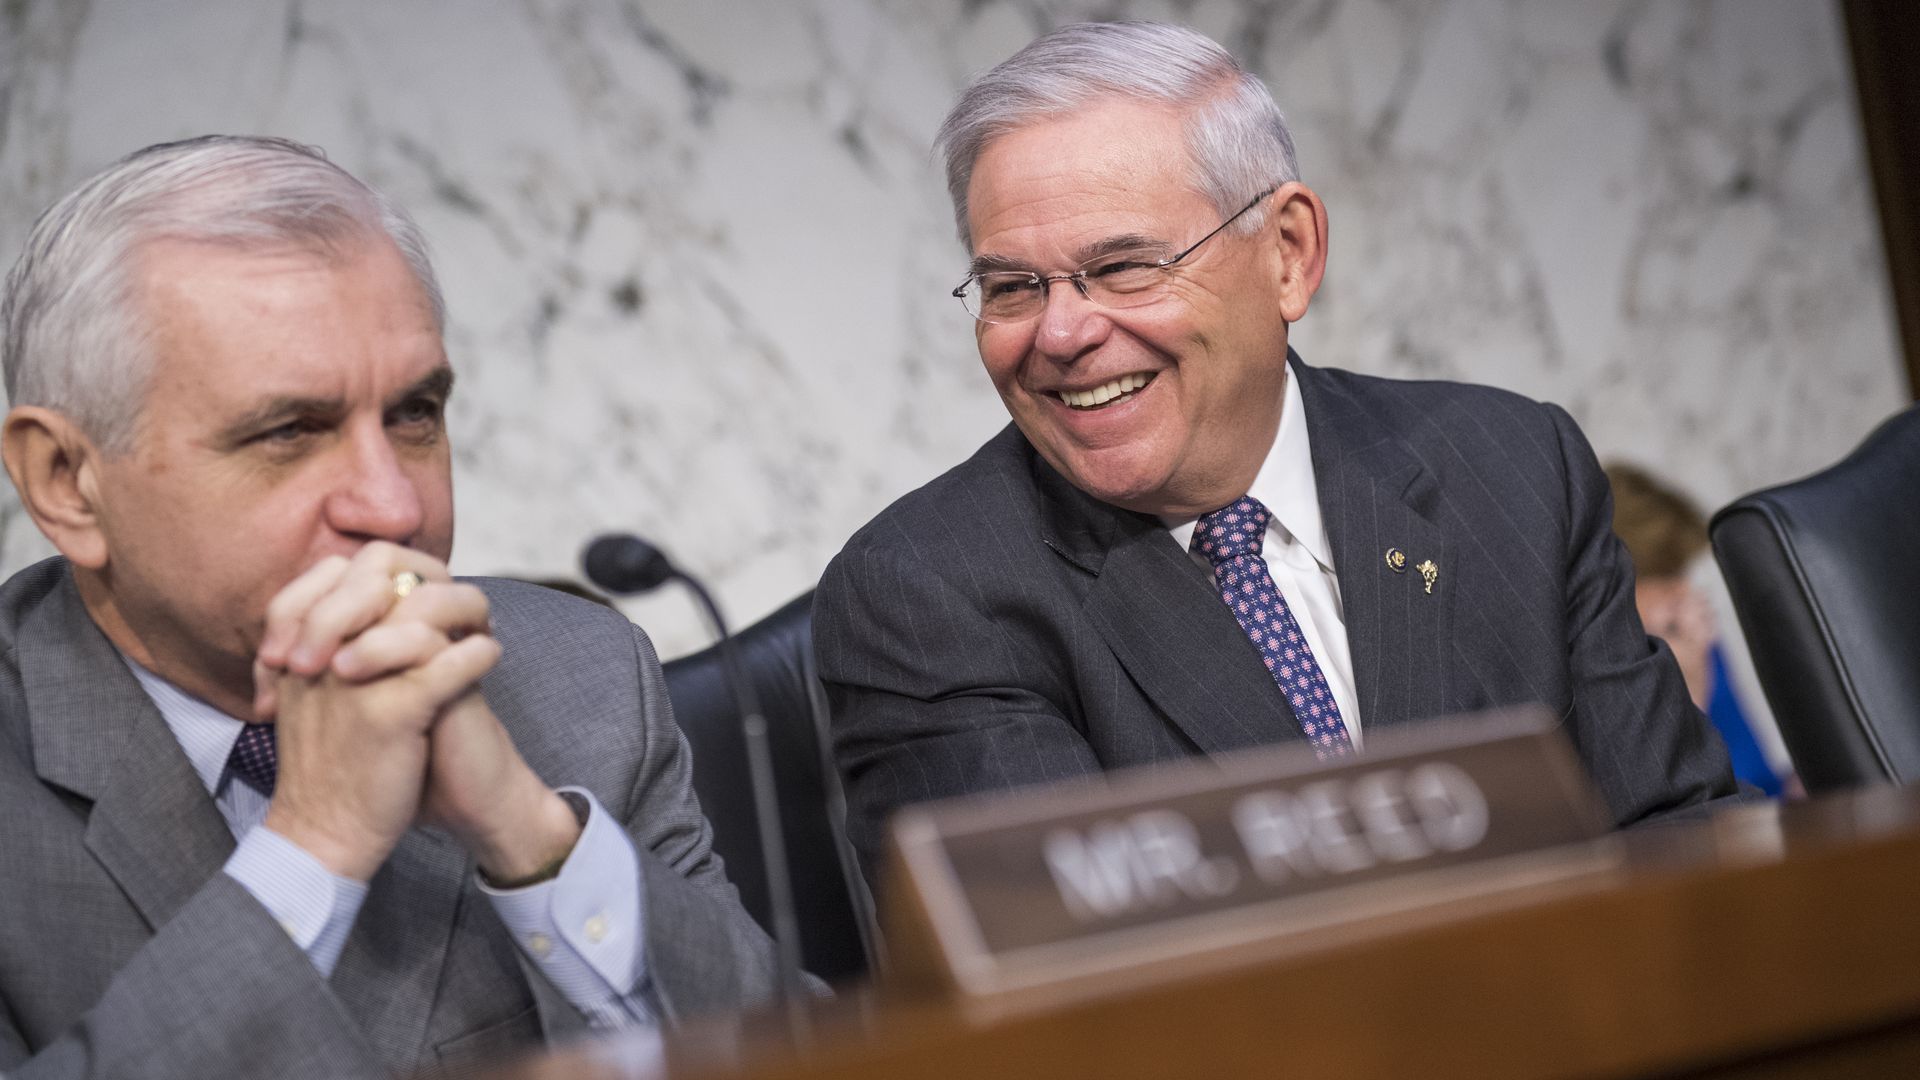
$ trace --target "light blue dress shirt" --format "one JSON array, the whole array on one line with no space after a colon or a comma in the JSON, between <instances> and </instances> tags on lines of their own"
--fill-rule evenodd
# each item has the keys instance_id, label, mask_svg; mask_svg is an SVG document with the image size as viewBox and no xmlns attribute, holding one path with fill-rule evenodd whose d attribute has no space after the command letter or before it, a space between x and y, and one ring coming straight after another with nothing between
<instances>
[{"instance_id":1,"label":"light blue dress shirt","mask_svg":"<svg viewBox=\"0 0 1920 1080\"><path fill-rule=\"evenodd\" d=\"M608 1029L655 1022L642 996L647 984L638 860L630 837L587 790L562 788L583 798L589 808L582 833L556 878L520 889L500 890L476 879L518 947L595 1028ZM302 848L263 825L270 799L227 773L227 762L243 724L121 655L160 712L239 843L223 869L264 906L326 978L331 975L367 893L368 884L332 873Z\"/></svg>"}]
</instances>

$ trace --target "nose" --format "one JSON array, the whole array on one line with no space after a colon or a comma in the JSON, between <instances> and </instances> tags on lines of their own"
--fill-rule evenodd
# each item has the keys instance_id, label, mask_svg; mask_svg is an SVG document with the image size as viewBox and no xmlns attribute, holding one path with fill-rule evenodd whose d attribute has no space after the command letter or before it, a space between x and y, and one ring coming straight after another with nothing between
<instances>
[{"instance_id":1,"label":"nose","mask_svg":"<svg viewBox=\"0 0 1920 1080\"><path fill-rule=\"evenodd\" d=\"M1065 274L1045 279L1046 301L1037 317L1035 347L1042 355L1061 363L1069 363L1102 342L1112 325L1103 308L1088 299L1079 280Z\"/></svg>"},{"instance_id":2,"label":"nose","mask_svg":"<svg viewBox=\"0 0 1920 1080\"><path fill-rule=\"evenodd\" d=\"M403 545L409 544L424 523L424 507L413 476L409 473L382 424L372 424L369 430L355 431L341 448L344 458L327 501L327 518L335 531L358 540L384 540Z\"/></svg>"}]
</instances>

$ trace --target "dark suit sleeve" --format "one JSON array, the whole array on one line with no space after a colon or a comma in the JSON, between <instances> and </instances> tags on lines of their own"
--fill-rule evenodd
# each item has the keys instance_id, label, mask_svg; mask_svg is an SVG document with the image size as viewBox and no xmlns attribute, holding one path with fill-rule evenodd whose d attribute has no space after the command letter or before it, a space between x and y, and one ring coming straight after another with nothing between
<instances>
[{"instance_id":1,"label":"dark suit sleeve","mask_svg":"<svg viewBox=\"0 0 1920 1080\"><path fill-rule=\"evenodd\" d=\"M103 1080L110 1077L199 1078L220 1076L371 1077L386 1073L308 958L241 885L219 872L114 976L103 995L73 1028L24 1061L25 1041L10 1025L0 1032L0 1065L11 1080ZM48 962L56 962L61 943L48 942Z\"/></svg>"},{"instance_id":2,"label":"dark suit sleeve","mask_svg":"<svg viewBox=\"0 0 1920 1080\"><path fill-rule=\"evenodd\" d=\"M1070 693L1057 669L1061 649L1048 656L1014 632L1012 616L983 611L979 590L951 582L935 567L893 546L855 544L836 558L825 573L815 599L815 646L830 698L836 759L846 787L848 832L870 882L878 871L887 814L902 806L939 798L1098 774L1099 762L1083 735L1056 704Z\"/></svg>"},{"instance_id":3,"label":"dark suit sleeve","mask_svg":"<svg viewBox=\"0 0 1920 1080\"><path fill-rule=\"evenodd\" d=\"M1633 570L1624 547L1613 532L1610 486L1591 448L1565 410L1549 405L1565 468L1570 528L1567 558L1567 636L1573 696L1567 727L1621 826L1697 807L1717 798L1738 796L1726 749L1706 718L1693 704L1678 667L1666 643L1645 633L1635 607Z\"/></svg>"}]
</instances>

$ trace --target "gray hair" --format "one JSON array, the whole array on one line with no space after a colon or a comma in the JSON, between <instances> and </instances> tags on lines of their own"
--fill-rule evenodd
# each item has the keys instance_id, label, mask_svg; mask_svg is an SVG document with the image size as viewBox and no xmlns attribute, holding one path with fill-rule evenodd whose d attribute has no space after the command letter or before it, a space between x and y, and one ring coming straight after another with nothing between
<instances>
[{"instance_id":1,"label":"gray hair","mask_svg":"<svg viewBox=\"0 0 1920 1080\"><path fill-rule=\"evenodd\" d=\"M107 167L48 209L35 224L8 278L0 318L0 367L10 404L43 406L65 414L109 453L129 449L152 364L149 336L137 307L136 251L141 244L168 238L254 249L293 247L331 258L369 237L386 236L402 254L431 304L436 323L444 326L444 305L421 230L398 207L331 162L316 148L274 137L214 135L146 147Z\"/></svg>"},{"instance_id":2,"label":"gray hair","mask_svg":"<svg viewBox=\"0 0 1920 1080\"><path fill-rule=\"evenodd\" d=\"M1063 114L1103 96L1117 95L1184 110L1186 142L1195 170L1194 185L1225 217L1273 185L1298 179L1293 142L1284 118L1262 81L1245 70L1223 47L1199 32L1184 27L1150 22L1112 22L1068 25L1039 38L971 83L944 121L934 144L944 152L948 184L962 245L971 248L967 193L975 161L990 141L1029 124ZM1235 225L1244 232L1257 228L1264 216L1258 208Z\"/></svg>"}]
</instances>

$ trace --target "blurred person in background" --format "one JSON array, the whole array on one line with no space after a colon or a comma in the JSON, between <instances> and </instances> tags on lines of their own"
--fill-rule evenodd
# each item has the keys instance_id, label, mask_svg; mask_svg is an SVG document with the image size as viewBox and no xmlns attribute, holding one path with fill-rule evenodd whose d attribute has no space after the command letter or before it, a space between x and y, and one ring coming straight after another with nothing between
<instances>
[{"instance_id":1,"label":"blurred person in background","mask_svg":"<svg viewBox=\"0 0 1920 1080\"><path fill-rule=\"evenodd\" d=\"M1717 639L1716 621L1710 597L1693 579L1695 567L1709 543L1705 516L1689 498L1641 468L1617 462L1605 467L1614 495L1614 528L1628 549L1636 571L1635 603L1648 634L1665 639L1679 664L1693 702L1708 715L1728 746L1736 776L1774 797L1803 794L1789 766L1775 767L1756 736L1756 727L1734 691L1727 658Z\"/></svg>"}]
</instances>

